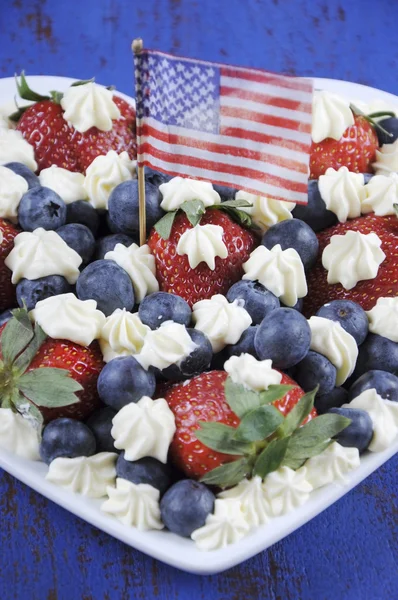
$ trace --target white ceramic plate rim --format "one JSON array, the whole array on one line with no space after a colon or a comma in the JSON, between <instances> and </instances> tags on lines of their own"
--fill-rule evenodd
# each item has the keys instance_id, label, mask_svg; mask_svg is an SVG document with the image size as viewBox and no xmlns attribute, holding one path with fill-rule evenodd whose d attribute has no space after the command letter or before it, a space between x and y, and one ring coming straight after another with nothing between
<instances>
[{"instance_id":1,"label":"white ceramic plate rim","mask_svg":"<svg viewBox=\"0 0 398 600\"><path fill-rule=\"evenodd\" d=\"M102 501L89 499L73 494L46 481L47 466L42 463L26 461L0 448L0 466L5 470L38 492L86 521L127 544L155 558L175 567L197 574L213 574L232 567L266 549L291 533L320 513L358 484L395 454L398 450L398 439L390 448L381 453L369 453L362 457L360 467L349 476L343 485L330 485L313 492L309 501L301 507L286 516L274 519L267 525L257 528L239 542L224 549L211 552L202 552L197 549L192 541L165 531L139 531L133 528L127 528L117 520L101 512L100 508ZM398 98L391 94L358 84L328 79L315 79L315 87L338 93L352 100L359 99L365 102L380 98L398 106ZM49 76L31 76L29 81L33 89L43 94L52 89L64 90L75 79ZM13 78L0 80L0 105L13 99L15 92L15 84ZM126 99L132 101L127 95L119 94Z\"/></svg>"}]
</instances>

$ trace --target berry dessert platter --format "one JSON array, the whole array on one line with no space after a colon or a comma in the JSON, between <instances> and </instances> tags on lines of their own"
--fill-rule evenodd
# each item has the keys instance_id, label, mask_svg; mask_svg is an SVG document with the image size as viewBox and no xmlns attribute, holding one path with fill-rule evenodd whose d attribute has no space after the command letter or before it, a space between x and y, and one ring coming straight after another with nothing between
<instances>
[{"instance_id":1,"label":"berry dessert platter","mask_svg":"<svg viewBox=\"0 0 398 600\"><path fill-rule=\"evenodd\" d=\"M140 246L134 102L92 80L76 82L62 78L30 77L0 83L0 175L0 465L39 492L122 541L172 565L197 573L214 573L230 567L269 547L329 506L398 451L398 98L361 85L317 79L314 99L308 206L277 201L187 178L173 177L145 168L147 241ZM9 106L18 85L18 109Z\"/></svg>"}]
</instances>

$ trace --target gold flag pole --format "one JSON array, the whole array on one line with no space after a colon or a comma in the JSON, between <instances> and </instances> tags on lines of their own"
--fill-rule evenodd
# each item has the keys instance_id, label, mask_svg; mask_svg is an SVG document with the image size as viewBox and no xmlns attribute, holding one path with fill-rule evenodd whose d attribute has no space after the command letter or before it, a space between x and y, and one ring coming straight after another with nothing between
<instances>
[{"instance_id":1,"label":"gold flag pole","mask_svg":"<svg viewBox=\"0 0 398 600\"><path fill-rule=\"evenodd\" d=\"M141 247L146 243L146 211L145 188L145 174L143 162L143 158L141 152L141 118L136 110L137 134L137 163L138 181L139 203L139 220L140 242ZM132 50L136 58L143 51L143 41L141 38L133 39L132 46ZM135 79L136 95L136 99L140 90L140 85L137 79L137 68L136 69ZM137 67L137 59L134 61Z\"/></svg>"}]
</instances>

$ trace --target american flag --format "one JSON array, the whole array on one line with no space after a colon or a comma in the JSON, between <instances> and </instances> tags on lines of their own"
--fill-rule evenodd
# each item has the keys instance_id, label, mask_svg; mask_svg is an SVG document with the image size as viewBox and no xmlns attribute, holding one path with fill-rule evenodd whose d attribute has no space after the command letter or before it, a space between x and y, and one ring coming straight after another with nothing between
<instances>
[{"instance_id":1,"label":"american flag","mask_svg":"<svg viewBox=\"0 0 398 600\"><path fill-rule=\"evenodd\" d=\"M135 58L138 153L138 163L169 174L186 176L276 199L306 204L307 200L307 188L311 139L312 80L279 75L258 70L242 68L177 57L151 50L142 50Z\"/></svg>"}]
</instances>

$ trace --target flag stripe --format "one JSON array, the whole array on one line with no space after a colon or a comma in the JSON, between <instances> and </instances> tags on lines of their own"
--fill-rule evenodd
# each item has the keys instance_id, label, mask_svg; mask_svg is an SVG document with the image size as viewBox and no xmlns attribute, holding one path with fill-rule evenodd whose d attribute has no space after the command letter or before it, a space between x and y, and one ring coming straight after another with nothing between
<instances>
[{"instance_id":1,"label":"flag stripe","mask_svg":"<svg viewBox=\"0 0 398 600\"><path fill-rule=\"evenodd\" d=\"M228 145L221 143L213 143L209 142L204 144L202 140L159 130L144 123L140 131L142 138L142 142L152 142L157 148L164 149L167 144L170 152L173 147L177 148L181 148L181 152L191 152L191 155L203 158L203 153L206 153L206 158L212 159L216 162L221 157L228 155L230 161L234 156L236 164L242 164L241 158L246 159L245 164L249 166L251 162L255 168L264 170L265 164L272 165L276 165L279 169L283 168L286 169L286 176L291 175L290 171L293 167L300 174L308 174L308 161L304 162L294 161L284 156L277 156L270 153L258 151L233 144L234 145ZM198 150L201 154L194 152L194 149ZM162 145L157 144L156 141L162 143ZM264 145L261 146L265 149Z\"/></svg>"},{"instance_id":2,"label":"flag stripe","mask_svg":"<svg viewBox=\"0 0 398 600\"><path fill-rule=\"evenodd\" d=\"M240 129L236 137L232 131L224 135L210 134L198 131L196 132L194 137L190 136L190 132L187 128L170 125L165 125L148 116L144 121L144 126L138 128L138 133L146 133L147 128L159 132L159 139L164 139L164 136L176 136L176 138L188 138L201 147L205 147L209 144L221 144L226 146L227 154L229 153L231 148L238 148L242 147L255 152L265 152L292 162L294 164L303 164L308 168L308 145L303 146L302 151L297 151L297 144L286 140L281 140L277 139L278 144L274 143L275 138L272 136L267 136L253 132L254 138L248 133L244 138Z\"/></svg>"},{"instance_id":3,"label":"flag stripe","mask_svg":"<svg viewBox=\"0 0 398 600\"><path fill-rule=\"evenodd\" d=\"M222 94L222 106L236 107L241 108L243 105L246 110L250 110L265 115L270 115L293 120L304 123L308 123L311 124L312 118L311 113L301 110L302 104L298 102L296 108L292 109L284 106L277 106L278 103L265 105L258 97L259 95L247 94L247 96L242 103L242 93L246 91L241 89L230 93Z\"/></svg>"},{"instance_id":4,"label":"flag stripe","mask_svg":"<svg viewBox=\"0 0 398 600\"><path fill-rule=\"evenodd\" d=\"M268 136L271 144L280 144L287 140L293 141L296 148L298 145L302 152L308 152L309 148L309 135L304 132L294 130L290 130L261 123L249 120L241 119L227 116L223 116L220 133L224 135L228 135L227 131L231 128L241 131L241 136L246 137L245 131L248 135L254 132Z\"/></svg>"},{"instance_id":5,"label":"flag stripe","mask_svg":"<svg viewBox=\"0 0 398 600\"><path fill-rule=\"evenodd\" d=\"M273 85L278 88L283 88L294 91L296 97L298 92L304 92L308 101L308 95L311 95L312 91L312 85L310 81L304 79L279 75L265 71L253 70L228 66L221 66L221 75L237 79L241 79L252 82Z\"/></svg>"},{"instance_id":6,"label":"flag stripe","mask_svg":"<svg viewBox=\"0 0 398 600\"><path fill-rule=\"evenodd\" d=\"M174 164L176 163L194 167L198 165L207 170L213 170L215 166L218 172L235 174L240 177L244 175L246 176L283 189L301 193L307 192L307 183L298 182L279 177L251 168L234 165L230 163L216 162L212 160L204 159L197 160L195 156L188 156L183 148L172 146L171 152L163 151L155 147L154 145L144 141L142 148L143 153L149 153L153 156L164 159L166 162Z\"/></svg>"},{"instance_id":7,"label":"flag stripe","mask_svg":"<svg viewBox=\"0 0 398 600\"><path fill-rule=\"evenodd\" d=\"M289 151L295 154L300 154L301 157L306 156L306 160L308 164L309 157L305 155L309 149L309 145L304 143L300 143L296 141L284 139L278 139L275 135L271 135L257 131L260 128L253 128L252 131L243 127L237 127L235 122L235 126L222 126L221 134L232 139L250 141L260 144L265 144L273 146L273 151L276 155L279 149L285 152L285 156L289 156Z\"/></svg>"},{"instance_id":8,"label":"flag stripe","mask_svg":"<svg viewBox=\"0 0 398 600\"><path fill-rule=\"evenodd\" d=\"M234 174L226 173L221 173L214 170L207 170L200 166L190 168L190 176L199 180L210 181L215 184L221 185L233 188L243 189L252 194L266 196L278 200L301 204L307 204L308 199L307 194L295 193L276 187L271 186L259 181L243 177L238 177ZM178 163L168 163L152 155L148 155L144 162L144 164L162 172L175 176L187 176L187 167Z\"/></svg>"},{"instance_id":9,"label":"flag stripe","mask_svg":"<svg viewBox=\"0 0 398 600\"><path fill-rule=\"evenodd\" d=\"M241 100L246 100L256 102L262 106L284 108L293 111L300 111L300 114L305 113L311 117L312 109L311 104L288 98L283 98L278 94L277 96L253 91L249 89L232 87L225 84L223 84L225 78L221 79L220 95L225 98L232 96Z\"/></svg>"},{"instance_id":10,"label":"flag stripe","mask_svg":"<svg viewBox=\"0 0 398 600\"><path fill-rule=\"evenodd\" d=\"M310 123L304 123L283 117L273 116L268 114L256 112L250 109L226 106L222 103L221 108L221 117L225 116L230 117L236 120L247 120L262 124L266 124L275 127L286 129L290 131L298 131L307 133L307 134L311 132L311 127Z\"/></svg>"}]
</instances>

